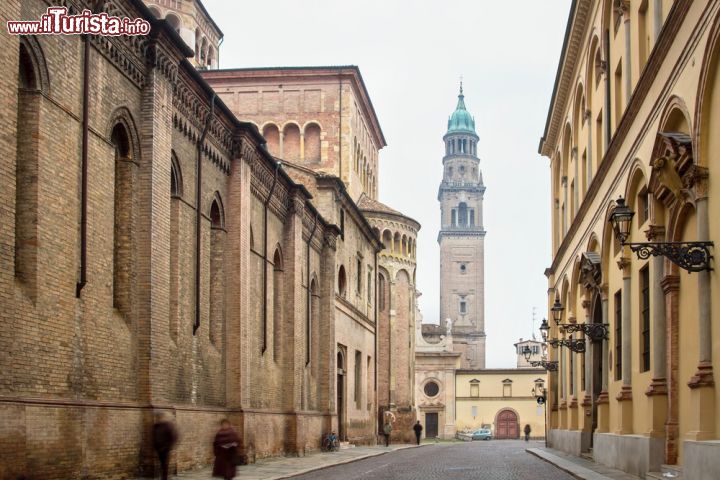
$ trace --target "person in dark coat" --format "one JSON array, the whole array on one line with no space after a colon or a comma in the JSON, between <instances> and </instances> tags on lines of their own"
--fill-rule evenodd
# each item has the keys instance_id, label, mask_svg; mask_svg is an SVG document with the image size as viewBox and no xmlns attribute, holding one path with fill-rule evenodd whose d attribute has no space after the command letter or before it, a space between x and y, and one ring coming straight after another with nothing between
<instances>
[{"instance_id":1,"label":"person in dark coat","mask_svg":"<svg viewBox=\"0 0 720 480\"><path fill-rule=\"evenodd\" d=\"M213 444L215 459L213 467L212 476L229 480L234 478L236 474L236 461L237 451L240 443L240 439L228 420L225 419L221 421L221 427L215 437Z\"/></svg>"},{"instance_id":2,"label":"person in dark coat","mask_svg":"<svg viewBox=\"0 0 720 480\"><path fill-rule=\"evenodd\" d=\"M383 433L385 437L386 447L389 447L390 440L390 436L392 431L392 423L391 425L389 418L384 424L383 429Z\"/></svg>"},{"instance_id":3,"label":"person in dark coat","mask_svg":"<svg viewBox=\"0 0 720 480\"><path fill-rule=\"evenodd\" d=\"M420 421L417 421L415 425L414 424L413 429L415 433L417 445L421 444L420 443L421 435L423 430L423 426L420 423Z\"/></svg>"},{"instance_id":4,"label":"person in dark coat","mask_svg":"<svg viewBox=\"0 0 720 480\"><path fill-rule=\"evenodd\" d=\"M531 430L531 428L529 424L526 424L524 428L525 440L526 442L529 441Z\"/></svg>"},{"instance_id":5,"label":"person in dark coat","mask_svg":"<svg viewBox=\"0 0 720 480\"><path fill-rule=\"evenodd\" d=\"M170 453L178 438L177 430L171 420L164 414L159 414L153 427L153 446L158 456L161 467L161 480L168 480L169 459Z\"/></svg>"}]
</instances>

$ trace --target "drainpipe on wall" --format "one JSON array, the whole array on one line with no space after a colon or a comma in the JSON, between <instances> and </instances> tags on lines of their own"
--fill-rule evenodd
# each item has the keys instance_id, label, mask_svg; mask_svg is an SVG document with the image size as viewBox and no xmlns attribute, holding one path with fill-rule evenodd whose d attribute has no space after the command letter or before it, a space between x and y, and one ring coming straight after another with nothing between
<instances>
[{"instance_id":1,"label":"drainpipe on wall","mask_svg":"<svg viewBox=\"0 0 720 480\"><path fill-rule=\"evenodd\" d=\"M340 181L344 183L342 175L343 171L342 166L342 106L342 78L341 73L338 76L339 98L339 125L338 140L339 144L338 155L339 175Z\"/></svg>"},{"instance_id":2,"label":"drainpipe on wall","mask_svg":"<svg viewBox=\"0 0 720 480\"><path fill-rule=\"evenodd\" d=\"M202 190L202 151L204 142L212 120L214 116L214 107L216 95L213 92L210 102L210 111L205 123L201 136L197 143L197 157L196 194L196 211L195 234L195 319L193 327L193 334L195 334L200 325L200 294L201 250L201 226L202 212L201 214L202 200L201 196Z\"/></svg>"},{"instance_id":3,"label":"drainpipe on wall","mask_svg":"<svg viewBox=\"0 0 720 480\"><path fill-rule=\"evenodd\" d=\"M281 162L277 162L274 174L273 182L269 191L267 197L263 203L263 270L262 280L263 282L262 325L262 353L264 354L267 348L267 270L268 262L267 253L268 243L267 239L268 233L268 206L274 192L277 182L278 172L281 166Z\"/></svg>"},{"instance_id":4,"label":"drainpipe on wall","mask_svg":"<svg viewBox=\"0 0 720 480\"><path fill-rule=\"evenodd\" d=\"M305 364L307 367L310 363L311 353L311 343L310 339L311 325L311 289L310 264L311 244L317 227L318 219L318 215L316 212L313 228L308 239L307 244L306 269L306 287L307 291L306 306L306 355Z\"/></svg>"},{"instance_id":5,"label":"drainpipe on wall","mask_svg":"<svg viewBox=\"0 0 720 480\"><path fill-rule=\"evenodd\" d=\"M609 146L611 135L611 123L612 119L611 104L611 83L610 79L611 73L611 64L609 43L610 41L610 35L609 30L606 30L604 35L606 67L605 71L605 142L604 140L605 154ZM598 157L597 161L599 166L602 159Z\"/></svg>"},{"instance_id":6,"label":"drainpipe on wall","mask_svg":"<svg viewBox=\"0 0 720 480\"><path fill-rule=\"evenodd\" d=\"M82 290L87 282L87 214L88 192L88 160L89 126L89 87L90 39L89 35L83 35L83 75L82 98L82 135L81 158L81 207L80 230L80 276L79 280L76 284L76 298L79 298ZM94 9L95 14L100 12L104 6L105 0L99 0Z\"/></svg>"}]
</instances>

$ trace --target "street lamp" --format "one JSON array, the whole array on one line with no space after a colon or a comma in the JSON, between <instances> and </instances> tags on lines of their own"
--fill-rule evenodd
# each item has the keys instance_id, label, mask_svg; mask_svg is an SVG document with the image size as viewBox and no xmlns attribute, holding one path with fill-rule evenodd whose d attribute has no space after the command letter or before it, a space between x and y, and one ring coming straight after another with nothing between
<instances>
[{"instance_id":1,"label":"street lamp","mask_svg":"<svg viewBox=\"0 0 720 480\"><path fill-rule=\"evenodd\" d=\"M543 318L542 324L539 328L543 342L547 342L548 334L550 329L548 324L547 319Z\"/></svg>"},{"instance_id":2,"label":"street lamp","mask_svg":"<svg viewBox=\"0 0 720 480\"><path fill-rule=\"evenodd\" d=\"M562 318L562 316L564 309L563 305L560 302L558 297L556 297L553 305L551 309L552 316L554 321L555 321L556 325L559 325Z\"/></svg>"},{"instance_id":3,"label":"street lamp","mask_svg":"<svg viewBox=\"0 0 720 480\"><path fill-rule=\"evenodd\" d=\"M527 345L525 345L522 350L522 353L526 361L529 361L532 355L532 353L531 348Z\"/></svg>"},{"instance_id":4,"label":"street lamp","mask_svg":"<svg viewBox=\"0 0 720 480\"><path fill-rule=\"evenodd\" d=\"M609 324L597 323L582 323L584 324L572 323L564 324L560 322L564 306L560 303L557 297L551 310L552 314L557 326L566 333L570 333L581 332L587 336L593 341L599 341L607 338L609 328ZM551 346L556 347L552 342L560 342L558 346L567 346L578 353L583 353L585 348L578 350L563 341L553 340L549 342Z\"/></svg>"},{"instance_id":5,"label":"street lamp","mask_svg":"<svg viewBox=\"0 0 720 480\"><path fill-rule=\"evenodd\" d=\"M690 272L711 271L710 262L712 256L708 248L714 245L712 241L673 242L625 243L628 238L634 213L625 203L624 198L620 197L616 201L616 205L610 216L609 222L611 222L616 239L623 245L629 246L632 252L636 253L637 257L643 261L651 256L663 256L680 267Z\"/></svg>"}]
</instances>

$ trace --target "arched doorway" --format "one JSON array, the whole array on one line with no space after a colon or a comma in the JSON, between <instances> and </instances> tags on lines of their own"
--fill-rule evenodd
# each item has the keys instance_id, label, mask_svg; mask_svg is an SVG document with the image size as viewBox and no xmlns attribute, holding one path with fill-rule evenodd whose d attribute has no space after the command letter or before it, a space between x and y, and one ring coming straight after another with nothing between
<instances>
[{"instance_id":1,"label":"arched doorway","mask_svg":"<svg viewBox=\"0 0 720 480\"><path fill-rule=\"evenodd\" d=\"M345 412L345 397L344 393L345 385L345 362L343 352L340 348L337 353L337 382L336 391L338 423L338 436L340 440L346 440L345 421L344 422Z\"/></svg>"},{"instance_id":2,"label":"arched doorway","mask_svg":"<svg viewBox=\"0 0 720 480\"><path fill-rule=\"evenodd\" d=\"M505 409L499 412L496 418L495 427L495 438L500 439L515 439L519 438L519 427L517 414L513 410Z\"/></svg>"},{"instance_id":3,"label":"arched doorway","mask_svg":"<svg viewBox=\"0 0 720 480\"><path fill-rule=\"evenodd\" d=\"M591 351L585 354L591 355L592 409L592 417L590 441L590 447L593 448L594 438L594 434L598 425L598 408L597 404L598 398L602 390L603 366L603 344L604 340L592 342ZM599 324L603 324L602 301L600 294L596 293L593 298L592 323Z\"/></svg>"}]
</instances>

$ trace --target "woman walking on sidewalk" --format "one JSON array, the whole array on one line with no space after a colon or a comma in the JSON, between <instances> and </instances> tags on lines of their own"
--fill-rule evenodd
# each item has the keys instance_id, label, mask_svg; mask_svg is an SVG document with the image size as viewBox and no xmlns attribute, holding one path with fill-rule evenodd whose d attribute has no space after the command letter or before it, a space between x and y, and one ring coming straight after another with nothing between
<instances>
[{"instance_id":1,"label":"woman walking on sidewalk","mask_svg":"<svg viewBox=\"0 0 720 480\"><path fill-rule=\"evenodd\" d=\"M213 446L215 458L212 475L226 480L230 480L234 478L236 474L236 463L237 451L240 441L238 436L227 419L222 419L221 426L214 439Z\"/></svg>"}]
</instances>

